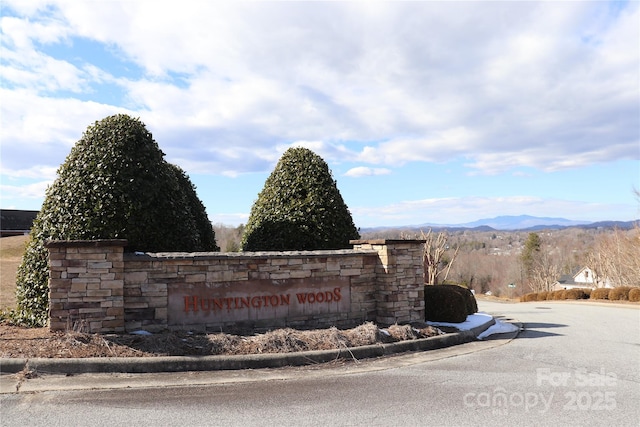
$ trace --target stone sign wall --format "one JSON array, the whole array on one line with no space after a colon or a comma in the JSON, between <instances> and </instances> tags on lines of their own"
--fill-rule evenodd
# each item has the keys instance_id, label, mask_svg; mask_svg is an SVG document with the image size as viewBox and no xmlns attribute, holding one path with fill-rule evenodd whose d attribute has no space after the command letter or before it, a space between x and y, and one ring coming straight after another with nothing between
<instances>
[{"instance_id":1,"label":"stone sign wall","mask_svg":"<svg viewBox=\"0 0 640 427\"><path fill-rule=\"evenodd\" d=\"M90 332L119 332L143 329L150 331L169 329L236 332L251 330L263 330L286 326L299 328L330 327L351 327L366 321L388 324L424 320L424 299L422 265L422 240L386 240L352 241L354 248L349 250L280 252L214 253L125 253L126 240L103 240L98 241L53 241L46 244L50 254L50 329L57 330L81 327Z\"/></svg>"}]
</instances>

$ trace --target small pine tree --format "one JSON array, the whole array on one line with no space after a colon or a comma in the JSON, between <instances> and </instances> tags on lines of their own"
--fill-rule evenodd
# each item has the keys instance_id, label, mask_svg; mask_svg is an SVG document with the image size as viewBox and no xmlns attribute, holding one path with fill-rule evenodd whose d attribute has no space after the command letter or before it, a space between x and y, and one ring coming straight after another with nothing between
<instances>
[{"instance_id":1,"label":"small pine tree","mask_svg":"<svg viewBox=\"0 0 640 427\"><path fill-rule=\"evenodd\" d=\"M242 247L244 251L260 251L311 250L349 248L349 240L358 239L359 235L349 211L339 191L326 162L311 150L303 148L290 148L283 155L269 177L252 208L242 239Z\"/></svg>"},{"instance_id":2,"label":"small pine tree","mask_svg":"<svg viewBox=\"0 0 640 427\"><path fill-rule=\"evenodd\" d=\"M14 316L16 320L27 325L40 326L46 323L48 303L48 254L44 244L47 239L103 239L120 238L127 239L130 249L144 251L183 251L212 250L216 247L214 230L206 228L204 208L195 195L195 189L182 170L167 163L162 152L145 126L140 120L121 114L108 117L89 127L58 170L58 177L47 190L45 201L34 222L16 280L17 311Z\"/></svg>"},{"instance_id":3,"label":"small pine tree","mask_svg":"<svg viewBox=\"0 0 640 427\"><path fill-rule=\"evenodd\" d=\"M539 259L541 248L541 239L537 233L530 233L525 243L522 251L520 256L520 260L522 264L524 273L527 278L531 276L534 268Z\"/></svg>"}]
</instances>

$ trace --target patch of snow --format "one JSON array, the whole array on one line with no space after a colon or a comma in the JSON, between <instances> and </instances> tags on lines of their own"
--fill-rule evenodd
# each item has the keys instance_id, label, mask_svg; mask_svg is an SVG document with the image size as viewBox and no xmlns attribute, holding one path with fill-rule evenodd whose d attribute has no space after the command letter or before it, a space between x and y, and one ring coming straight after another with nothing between
<instances>
[{"instance_id":1,"label":"patch of snow","mask_svg":"<svg viewBox=\"0 0 640 427\"><path fill-rule=\"evenodd\" d=\"M467 316L465 322L459 323L437 322L433 322L429 321L426 323L432 326L436 326L454 327L460 330L470 330L491 321L493 318L490 314L479 312L474 314Z\"/></svg>"},{"instance_id":2,"label":"patch of snow","mask_svg":"<svg viewBox=\"0 0 640 427\"><path fill-rule=\"evenodd\" d=\"M493 317L485 313L480 312L467 316L466 322L458 323L436 322L427 322L429 325L436 326L454 327L461 331L470 330L474 328L490 322ZM490 326L487 330L479 334L477 338L482 340L491 335L498 334L515 332L520 328L510 323L499 320L496 320L494 325Z\"/></svg>"},{"instance_id":3,"label":"patch of snow","mask_svg":"<svg viewBox=\"0 0 640 427\"><path fill-rule=\"evenodd\" d=\"M496 334L509 333L518 331L519 328L517 326L510 323L499 320L497 320L496 323L480 334L476 337L481 340L491 335Z\"/></svg>"},{"instance_id":4,"label":"patch of snow","mask_svg":"<svg viewBox=\"0 0 640 427\"><path fill-rule=\"evenodd\" d=\"M144 330L137 330L139 331L134 331L130 332L130 334L135 335L141 335L148 336L153 335L152 333Z\"/></svg>"}]
</instances>

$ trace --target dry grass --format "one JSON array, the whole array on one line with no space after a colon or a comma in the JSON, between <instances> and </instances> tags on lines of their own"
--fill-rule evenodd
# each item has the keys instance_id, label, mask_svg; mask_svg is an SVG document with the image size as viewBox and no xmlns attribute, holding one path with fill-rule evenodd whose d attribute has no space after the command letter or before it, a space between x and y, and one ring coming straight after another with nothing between
<instances>
[{"instance_id":1,"label":"dry grass","mask_svg":"<svg viewBox=\"0 0 640 427\"><path fill-rule=\"evenodd\" d=\"M342 330L335 328L302 331L286 328L271 331L263 334L249 335L233 335L224 333L206 334L197 334L184 331L168 332L150 335L114 334L109 335L91 334L74 331L52 332L45 328L22 328L0 323L0 357L42 358L130 357L178 356L193 355L231 355L289 353L304 351L342 349L373 344L419 339L444 334L440 330L422 323L411 325L394 325L382 331L373 323L367 322L352 329Z\"/></svg>"},{"instance_id":2,"label":"dry grass","mask_svg":"<svg viewBox=\"0 0 640 427\"><path fill-rule=\"evenodd\" d=\"M590 299L608 299L609 293L609 289L607 288L596 288L591 292Z\"/></svg>"},{"instance_id":3,"label":"dry grass","mask_svg":"<svg viewBox=\"0 0 640 427\"><path fill-rule=\"evenodd\" d=\"M15 308L16 302L15 295L16 285L15 280L18 266L20 264L23 252L29 236L12 236L10 237L4 237L0 238L0 309L4 309Z\"/></svg>"},{"instance_id":4,"label":"dry grass","mask_svg":"<svg viewBox=\"0 0 640 427\"><path fill-rule=\"evenodd\" d=\"M629 299L629 293L632 288L631 287L621 286L622 287L617 287L610 290L609 292L608 299L612 301L628 301Z\"/></svg>"}]
</instances>

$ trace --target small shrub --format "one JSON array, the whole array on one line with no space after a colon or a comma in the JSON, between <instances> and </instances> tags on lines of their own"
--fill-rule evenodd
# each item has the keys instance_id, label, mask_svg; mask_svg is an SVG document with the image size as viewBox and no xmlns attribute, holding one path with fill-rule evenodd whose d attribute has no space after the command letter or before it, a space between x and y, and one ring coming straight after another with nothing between
<instances>
[{"instance_id":1,"label":"small shrub","mask_svg":"<svg viewBox=\"0 0 640 427\"><path fill-rule=\"evenodd\" d=\"M465 321L469 312L469 302L464 292L459 291L466 289L455 285L429 285L425 287L425 320L432 321L460 323Z\"/></svg>"},{"instance_id":2,"label":"small shrub","mask_svg":"<svg viewBox=\"0 0 640 427\"><path fill-rule=\"evenodd\" d=\"M468 288L455 285L449 285L453 291L459 293L464 297L465 301L466 310L468 315L476 313L478 310L477 302L474 295Z\"/></svg>"},{"instance_id":3,"label":"small shrub","mask_svg":"<svg viewBox=\"0 0 640 427\"><path fill-rule=\"evenodd\" d=\"M529 293L521 296L520 299L521 302L528 302L537 301L537 295L539 294L533 293Z\"/></svg>"},{"instance_id":4,"label":"small shrub","mask_svg":"<svg viewBox=\"0 0 640 427\"><path fill-rule=\"evenodd\" d=\"M629 292L629 296L628 294L629 301L634 302L640 302L640 288L634 287Z\"/></svg>"},{"instance_id":5,"label":"small shrub","mask_svg":"<svg viewBox=\"0 0 640 427\"><path fill-rule=\"evenodd\" d=\"M628 301L629 299L629 293L631 289L631 287L617 287L610 289L608 297L609 300L616 301Z\"/></svg>"},{"instance_id":6,"label":"small shrub","mask_svg":"<svg viewBox=\"0 0 640 427\"><path fill-rule=\"evenodd\" d=\"M555 290L557 291L553 291L552 296L553 294L553 300L560 300L564 299L564 294L565 290Z\"/></svg>"},{"instance_id":7,"label":"small shrub","mask_svg":"<svg viewBox=\"0 0 640 427\"><path fill-rule=\"evenodd\" d=\"M593 299L608 299L610 289L608 288L595 288L591 293L590 298Z\"/></svg>"},{"instance_id":8,"label":"small shrub","mask_svg":"<svg viewBox=\"0 0 640 427\"><path fill-rule=\"evenodd\" d=\"M591 294L592 290L591 288L583 288L582 290L584 294L583 297L585 299L589 299Z\"/></svg>"},{"instance_id":9,"label":"small shrub","mask_svg":"<svg viewBox=\"0 0 640 427\"><path fill-rule=\"evenodd\" d=\"M536 294L536 300L539 301L546 301L547 297L547 296L549 292L544 292L544 291Z\"/></svg>"},{"instance_id":10,"label":"small shrub","mask_svg":"<svg viewBox=\"0 0 640 427\"><path fill-rule=\"evenodd\" d=\"M584 299L584 291L581 289L568 289L563 291L563 299L570 300L575 300Z\"/></svg>"}]
</instances>

